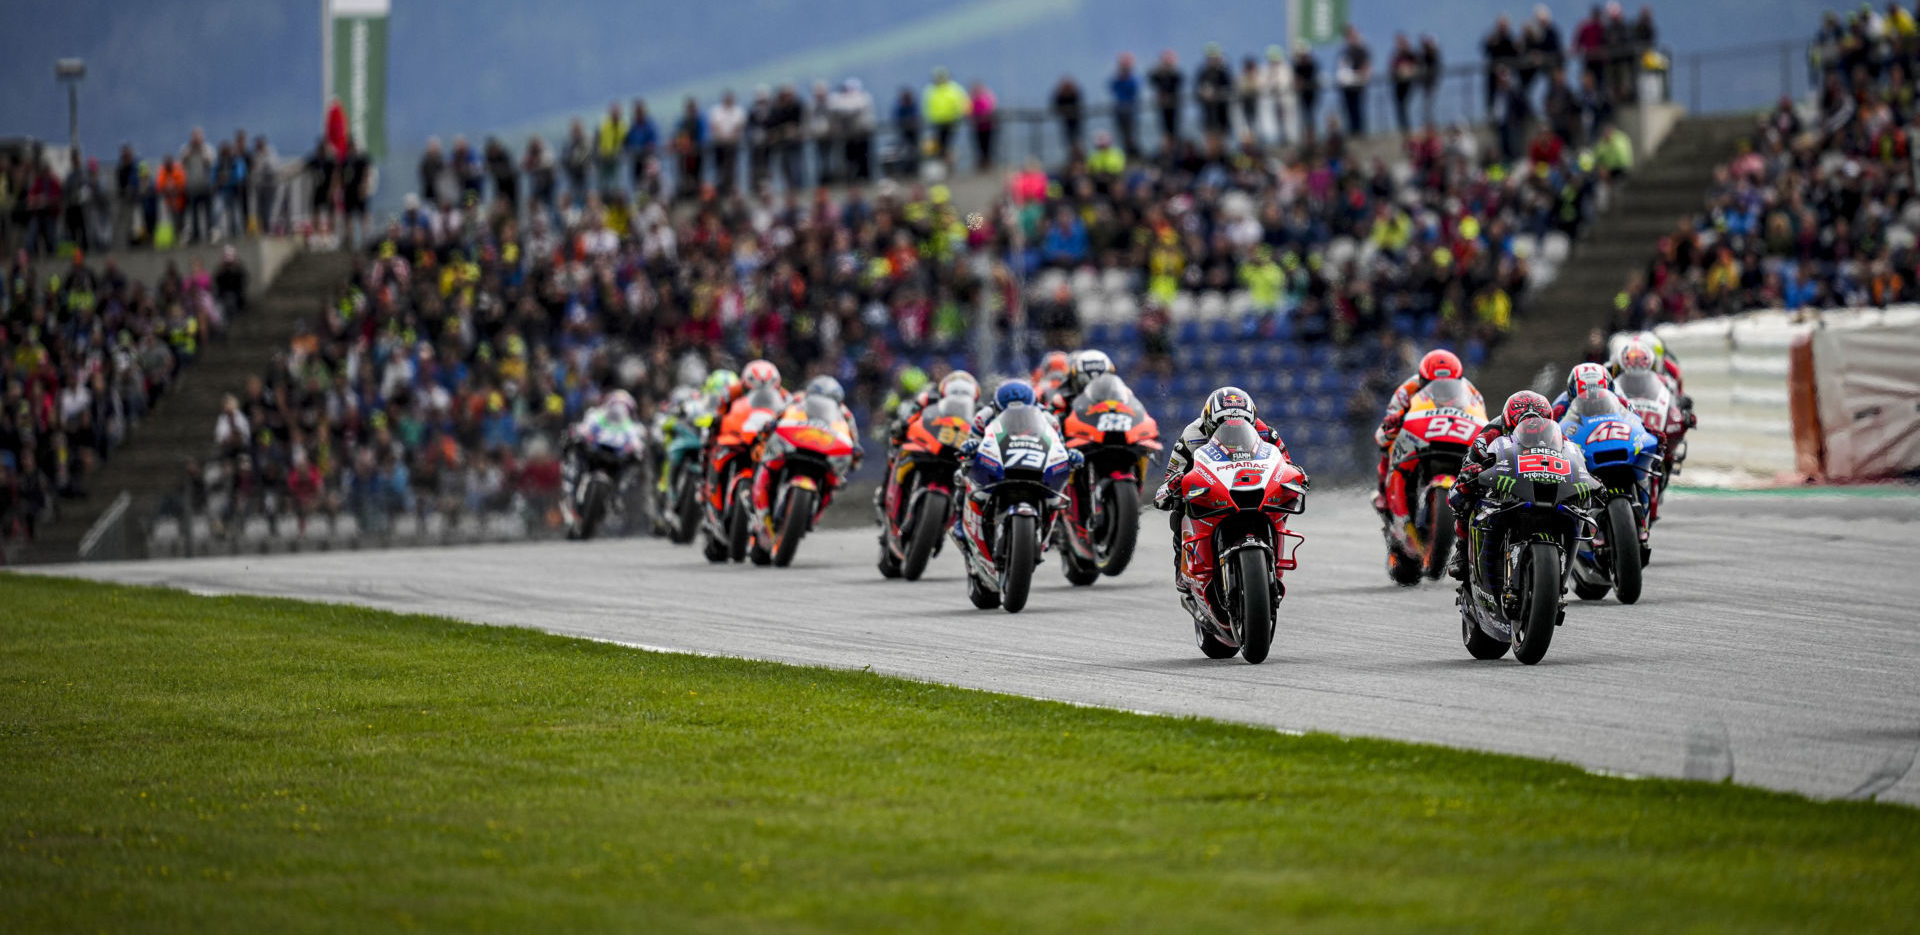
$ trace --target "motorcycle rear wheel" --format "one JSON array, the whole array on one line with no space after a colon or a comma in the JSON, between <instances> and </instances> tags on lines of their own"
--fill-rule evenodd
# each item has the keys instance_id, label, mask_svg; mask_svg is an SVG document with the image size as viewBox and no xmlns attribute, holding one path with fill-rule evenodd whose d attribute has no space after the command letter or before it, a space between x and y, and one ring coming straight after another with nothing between
<instances>
[{"instance_id":1,"label":"motorcycle rear wheel","mask_svg":"<svg viewBox=\"0 0 1920 935\"><path fill-rule=\"evenodd\" d=\"M1005 537L1000 544L1002 553L999 564L1001 575L1000 603L1003 609L1010 613L1017 613L1025 607L1028 599L1035 562L1036 533L1034 516L1016 515L1008 519Z\"/></svg>"},{"instance_id":2,"label":"motorcycle rear wheel","mask_svg":"<svg viewBox=\"0 0 1920 935\"><path fill-rule=\"evenodd\" d=\"M922 498L916 511L912 536L905 554L900 563L900 573L907 581L916 581L921 577L948 522L950 502L945 494L929 491Z\"/></svg>"},{"instance_id":3,"label":"motorcycle rear wheel","mask_svg":"<svg viewBox=\"0 0 1920 935\"><path fill-rule=\"evenodd\" d=\"M772 562L777 567L786 567L790 565L813 517L817 492L805 489L793 489L788 494L786 510L772 555Z\"/></svg>"},{"instance_id":4,"label":"motorcycle rear wheel","mask_svg":"<svg viewBox=\"0 0 1920 935\"><path fill-rule=\"evenodd\" d=\"M899 579L902 574L901 561L894 553L887 540L887 534L884 529L879 539L879 554L876 566L884 579Z\"/></svg>"},{"instance_id":5,"label":"motorcycle rear wheel","mask_svg":"<svg viewBox=\"0 0 1920 935\"><path fill-rule=\"evenodd\" d=\"M968 575L968 598L977 609L987 610L996 609L1001 606L1001 598L999 594L984 586L975 574L970 571Z\"/></svg>"},{"instance_id":6,"label":"motorcycle rear wheel","mask_svg":"<svg viewBox=\"0 0 1920 935\"><path fill-rule=\"evenodd\" d=\"M1470 655L1477 660L1495 660L1503 657L1510 647L1509 643L1487 635L1473 620L1469 614L1462 611L1462 628L1463 642Z\"/></svg>"},{"instance_id":7,"label":"motorcycle rear wheel","mask_svg":"<svg viewBox=\"0 0 1920 935\"><path fill-rule=\"evenodd\" d=\"M1196 622L1195 626L1196 634L1196 641L1201 651L1207 658L1218 660L1231 658L1240 651L1238 647L1232 646L1213 637L1203 626Z\"/></svg>"},{"instance_id":8,"label":"motorcycle rear wheel","mask_svg":"<svg viewBox=\"0 0 1920 935\"><path fill-rule=\"evenodd\" d=\"M1574 593L1579 599L1589 601L1603 599L1611 590L1611 586L1607 584L1589 584L1581 580L1576 574L1572 583Z\"/></svg>"},{"instance_id":9,"label":"motorcycle rear wheel","mask_svg":"<svg viewBox=\"0 0 1920 935\"><path fill-rule=\"evenodd\" d=\"M1521 612L1514 628L1513 652L1516 659L1527 666L1537 664L1544 658L1550 645L1558 619L1561 569L1558 550L1552 545L1536 542L1528 546L1525 576L1526 591L1523 598Z\"/></svg>"},{"instance_id":10,"label":"motorcycle rear wheel","mask_svg":"<svg viewBox=\"0 0 1920 935\"><path fill-rule=\"evenodd\" d=\"M1612 560L1611 576L1616 597L1624 605L1635 604L1640 597L1642 588L1642 569L1637 520L1631 503L1625 498L1616 497L1607 503L1608 542Z\"/></svg>"},{"instance_id":11,"label":"motorcycle rear wheel","mask_svg":"<svg viewBox=\"0 0 1920 935\"><path fill-rule=\"evenodd\" d=\"M1112 483L1108 486L1109 500L1104 506L1106 524L1104 540L1095 543L1096 562L1099 573L1109 576L1119 576L1128 566L1135 551L1139 530L1140 492L1136 482L1129 479Z\"/></svg>"},{"instance_id":12,"label":"motorcycle rear wheel","mask_svg":"<svg viewBox=\"0 0 1920 935\"><path fill-rule=\"evenodd\" d=\"M1388 543L1387 570L1390 577L1398 586L1409 587L1418 584L1422 579L1423 571L1419 560L1403 554L1396 545Z\"/></svg>"},{"instance_id":13,"label":"motorcycle rear wheel","mask_svg":"<svg viewBox=\"0 0 1920 935\"><path fill-rule=\"evenodd\" d=\"M1273 594L1271 579L1273 572L1270 556L1259 548L1246 548L1234 555L1240 593L1239 607L1241 630L1241 655L1249 664L1259 664L1267 658L1270 652L1275 624Z\"/></svg>"}]
</instances>

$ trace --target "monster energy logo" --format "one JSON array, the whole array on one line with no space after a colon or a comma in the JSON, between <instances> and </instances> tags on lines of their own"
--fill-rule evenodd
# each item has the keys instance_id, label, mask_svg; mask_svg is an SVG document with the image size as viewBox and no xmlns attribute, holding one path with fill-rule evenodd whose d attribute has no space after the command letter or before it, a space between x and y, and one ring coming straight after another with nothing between
<instances>
[{"instance_id":1,"label":"monster energy logo","mask_svg":"<svg viewBox=\"0 0 1920 935\"><path fill-rule=\"evenodd\" d=\"M1496 479L1496 487L1499 493L1504 496L1511 494L1516 482L1515 477L1503 475Z\"/></svg>"}]
</instances>

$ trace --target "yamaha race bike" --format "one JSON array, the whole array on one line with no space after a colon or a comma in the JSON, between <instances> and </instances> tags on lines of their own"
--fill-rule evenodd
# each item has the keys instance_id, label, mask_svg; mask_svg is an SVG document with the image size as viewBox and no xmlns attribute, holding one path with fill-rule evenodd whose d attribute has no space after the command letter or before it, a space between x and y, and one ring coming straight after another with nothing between
<instances>
[{"instance_id":1,"label":"yamaha race bike","mask_svg":"<svg viewBox=\"0 0 1920 935\"><path fill-rule=\"evenodd\" d=\"M919 580L931 557L941 548L942 533L949 527L953 516L955 476L960 466L959 448L973 437L971 399L957 396L944 398L929 405L907 426L906 435L884 482L877 510L881 528L878 567L883 577Z\"/></svg>"},{"instance_id":2,"label":"yamaha race bike","mask_svg":"<svg viewBox=\"0 0 1920 935\"><path fill-rule=\"evenodd\" d=\"M1425 578L1437 578L1445 571L1453 544L1454 518L1447 502L1472 440L1488 420L1480 394L1463 379L1441 379L1431 382L1413 396L1387 460L1390 466L1385 490L1389 516L1385 529L1389 576L1397 583L1408 587Z\"/></svg>"},{"instance_id":3,"label":"yamaha race bike","mask_svg":"<svg viewBox=\"0 0 1920 935\"><path fill-rule=\"evenodd\" d=\"M1180 576L1185 586L1181 601L1193 618L1196 642L1207 657L1221 660L1237 653L1248 663L1261 663L1268 657L1277 625L1277 606L1284 596L1283 573L1296 567L1294 553L1303 536L1287 529L1287 516L1304 511L1305 476L1277 447L1262 440L1248 422L1233 420L1221 425L1207 444L1193 451L1193 464L1181 481L1182 505Z\"/></svg>"},{"instance_id":4,"label":"yamaha race bike","mask_svg":"<svg viewBox=\"0 0 1920 935\"><path fill-rule=\"evenodd\" d=\"M1085 463L1074 471L1067 488L1068 504L1058 529L1063 570L1071 584L1090 585L1101 575L1118 576L1129 564L1137 543L1141 497L1150 457L1161 448L1155 421L1118 375L1104 374L1094 379L1076 398L1061 424L1067 445L1082 455Z\"/></svg>"},{"instance_id":5,"label":"yamaha race bike","mask_svg":"<svg viewBox=\"0 0 1920 935\"><path fill-rule=\"evenodd\" d=\"M572 488L566 492L571 520L566 535L571 539L592 539L610 515L623 511L625 491L622 481L633 472L635 464L643 457L645 446L638 426L630 423L623 425L597 423L582 425L581 434L571 454L574 463Z\"/></svg>"},{"instance_id":6,"label":"yamaha race bike","mask_svg":"<svg viewBox=\"0 0 1920 935\"><path fill-rule=\"evenodd\" d=\"M1066 448L1043 409L1016 403L991 422L964 465L965 493L961 517L952 534L967 561L968 597L978 609L1000 608L1018 613L1027 603L1033 570L1038 564L1066 498L1062 491L1079 456Z\"/></svg>"},{"instance_id":7,"label":"yamaha race bike","mask_svg":"<svg viewBox=\"0 0 1920 935\"><path fill-rule=\"evenodd\" d=\"M1600 599L1611 589L1622 604L1634 604L1641 596L1644 561L1650 556L1648 512L1658 483L1660 454L1658 440L1645 429L1643 420L1625 407L1611 391L1590 392L1572 400L1561 423L1563 433L1583 451L1586 468L1603 490L1604 506L1598 513L1599 524L1593 540L1578 551L1573 569L1573 591L1583 600Z\"/></svg>"},{"instance_id":8,"label":"yamaha race bike","mask_svg":"<svg viewBox=\"0 0 1920 935\"><path fill-rule=\"evenodd\" d=\"M1581 542L1589 537L1593 519L1584 506L1595 489L1578 447L1567 443L1558 425L1544 418L1524 419L1511 435L1493 442L1494 466L1474 477L1473 483L1485 489L1472 511L1467 546L1468 578L1460 586L1457 604L1461 613L1463 643L1475 659L1498 659L1511 648L1518 661L1532 666L1545 657L1556 628L1563 619L1566 570Z\"/></svg>"},{"instance_id":9,"label":"yamaha race bike","mask_svg":"<svg viewBox=\"0 0 1920 935\"><path fill-rule=\"evenodd\" d=\"M843 415L840 403L827 397L809 396L782 412L769 429L760 449L753 498L753 541L748 555L755 564L790 565L802 539L829 505L834 492L851 471L854 452L852 427Z\"/></svg>"}]
</instances>

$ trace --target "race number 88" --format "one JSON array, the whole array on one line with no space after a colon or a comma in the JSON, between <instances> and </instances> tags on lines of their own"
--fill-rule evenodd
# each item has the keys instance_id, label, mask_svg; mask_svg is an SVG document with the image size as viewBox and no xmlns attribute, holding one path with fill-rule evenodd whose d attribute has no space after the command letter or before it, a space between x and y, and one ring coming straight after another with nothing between
<instances>
[{"instance_id":1,"label":"race number 88","mask_svg":"<svg viewBox=\"0 0 1920 935\"><path fill-rule=\"evenodd\" d=\"M1566 459L1551 455L1541 454L1527 454L1519 457L1517 464L1518 471L1522 473L1545 473L1566 477L1570 472L1571 465Z\"/></svg>"}]
</instances>

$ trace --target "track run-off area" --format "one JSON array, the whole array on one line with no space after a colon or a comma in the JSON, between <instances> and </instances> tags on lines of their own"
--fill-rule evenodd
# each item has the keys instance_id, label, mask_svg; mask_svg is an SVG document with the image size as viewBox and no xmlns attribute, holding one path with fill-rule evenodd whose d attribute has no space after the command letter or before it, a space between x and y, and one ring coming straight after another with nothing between
<instances>
[{"instance_id":1,"label":"track run-off area","mask_svg":"<svg viewBox=\"0 0 1920 935\"><path fill-rule=\"evenodd\" d=\"M1473 661L1463 649L1450 579L1402 589L1386 578L1381 534L1361 492L1315 493L1292 527L1307 535L1283 603L1272 657L1263 665L1204 659L1171 584L1171 552L1163 513L1143 514L1139 555L1125 575L1071 588L1051 555L1037 572L1030 605L1020 614L972 609L951 543L917 583L880 578L872 529L816 531L788 569L708 564L696 549L650 539L69 565L31 571L193 591L294 597L522 627L643 647L850 668L1081 704L1439 744L1560 760L1608 773L1732 781L1826 798L1869 798L1920 805L1920 547L1920 497L1905 493L1674 493L1655 532L1643 599L1635 606L1575 600L1541 665Z\"/></svg>"}]
</instances>

